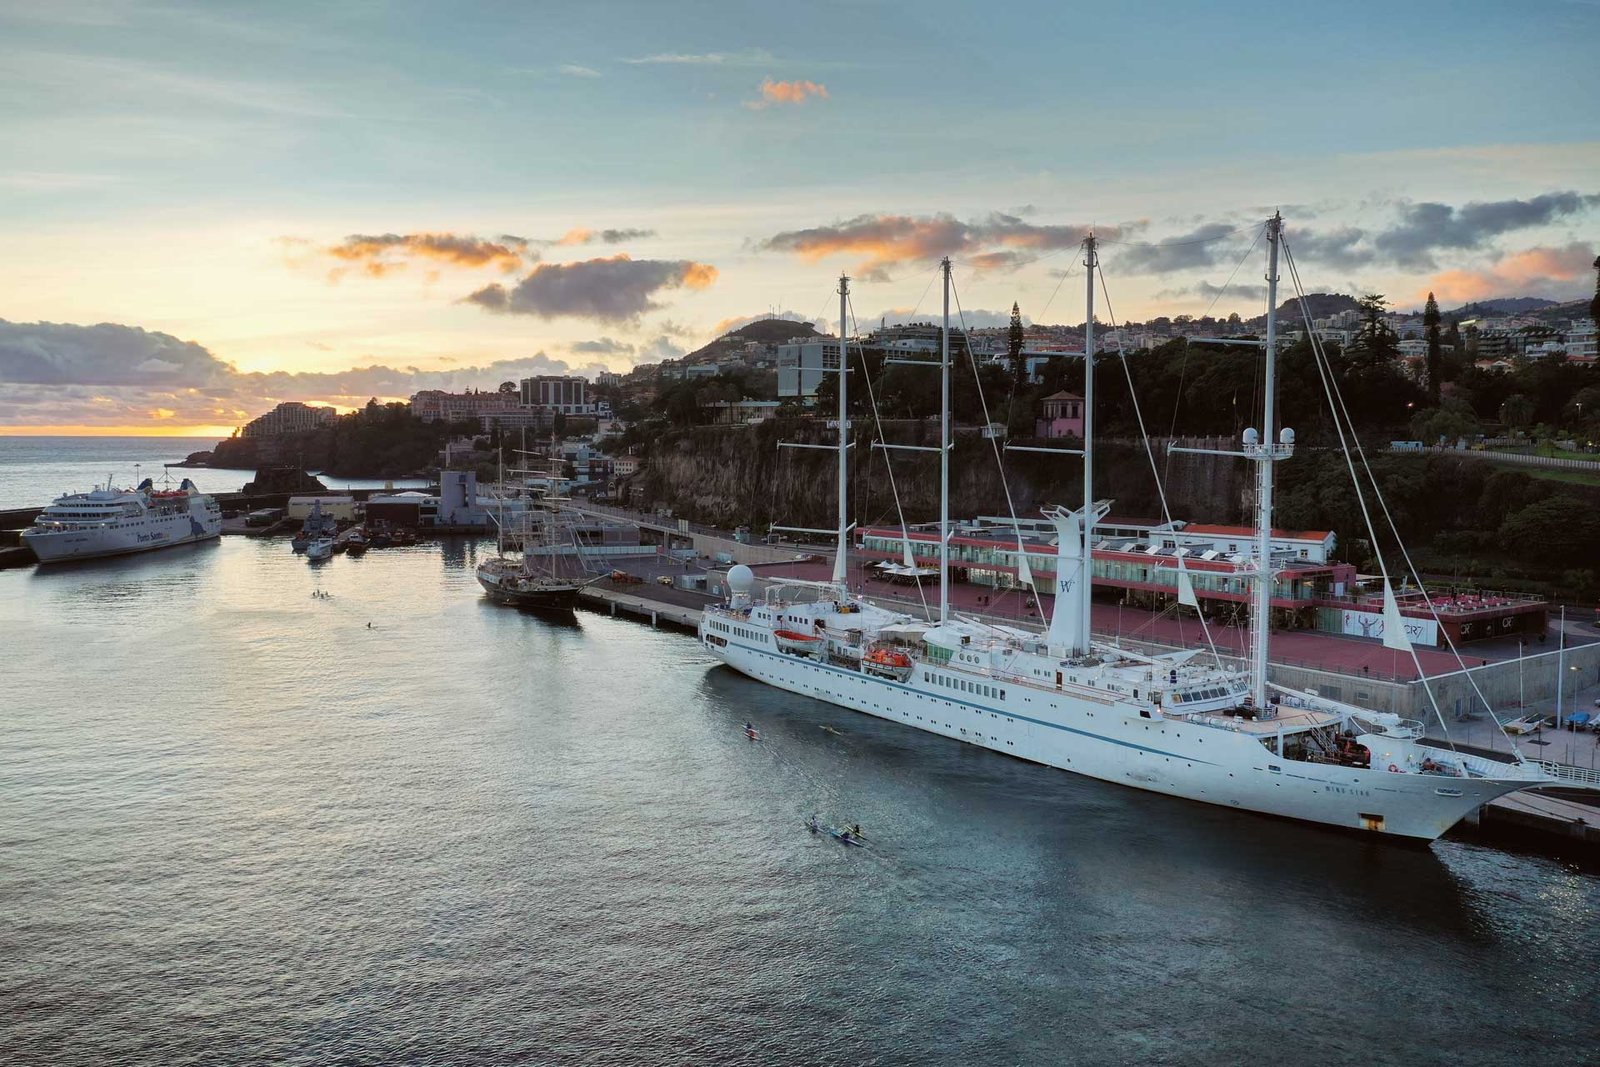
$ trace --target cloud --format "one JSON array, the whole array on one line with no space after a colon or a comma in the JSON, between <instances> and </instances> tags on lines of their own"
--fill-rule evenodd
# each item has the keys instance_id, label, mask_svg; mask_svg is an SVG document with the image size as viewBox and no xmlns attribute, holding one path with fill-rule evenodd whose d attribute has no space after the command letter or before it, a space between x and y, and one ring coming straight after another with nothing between
<instances>
[{"instance_id":1,"label":"cloud","mask_svg":"<svg viewBox=\"0 0 1600 1067\"><path fill-rule=\"evenodd\" d=\"M636 349L634 345L607 337L602 337L595 340L586 340L573 343L570 347L573 352L588 355L602 355L631 354Z\"/></svg>"},{"instance_id":2,"label":"cloud","mask_svg":"<svg viewBox=\"0 0 1600 1067\"><path fill-rule=\"evenodd\" d=\"M1573 191L1557 191L1522 199L1467 203L1459 207L1436 202L1400 202L1397 221L1374 230L1348 226L1326 231L1290 229L1287 243L1298 258L1345 269L1384 264L1411 270L1436 270L1439 253L1484 250L1498 237L1521 230L1556 224L1600 207L1600 194L1583 194Z\"/></svg>"},{"instance_id":3,"label":"cloud","mask_svg":"<svg viewBox=\"0 0 1600 1067\"><path fill-rule=\"evenodd\" d=\"M1234 235L1239 228L1234 223L1219 222L1203 224L1188 232L1160 242L1145 242L1114 246L1103 250L1110 264L1118 272L1134 274L1158 274L1211 267L1221 261L1225 253L1238 254L1237 242L1223 242L1224 238ZM1248 234L1238 234L1248 239Z\"/></svg>"},{"instance_id":4,"label":"cloud","mask_svg":"<svg viewBox=\"0 0 1600 1067\"><path fill-rule=\"evenodd\" d=\"M760 99L745 102L745 106L753 110L761 110L772 106L785 104L802 105L810 98L829 99L829 93L824 85L807 80L785 81L775 81L770 78L765 78L760 87Z\"/></svg>"},{"instance_id":5,"label":"cloud","mask_svg":"<svg viewBox=\"0 0 1600 1067\"><path fill-rule=\"evenodd\" d=\"M1552 223L1600 206L1600 195L1586 195L1567 191L1543 194L1527 200L1508 200L1489 202L1471 202L1459 208L1432 202L1409 204L1402 207L1400 223L1373 236L1372 243L1377 252L1403 267L1430 269L1436 266L1433 253L1440 250L1481 248L1491 239L1502 234Z\"/></svg>"},{"instance_id":6,"label":"cloud","mask_svg":"<svg viewBox=\"0 0 1600 1067\"><path fill-rule=\"evenodd\" d=\"M953 307L951 326L953 335L964 325L968 330L1008 326L1010 319L1010 310L965 309L959 316ZM883 325L891 326L912 323L934 323L938 317L936 313L908 308L891 308L879 312L875 317L861 321L860 326L863 331L876 329ZM1033 321L1025 314L1021 317L1025 326Z\"/></svg>"},{"instance_id":7,"label":"cloud","mask_svg":"<svg viewBox=\"0 0 1600 1067\"><path fill-rule=\"evenodd\" d=\"M918 263L930 263L945 255L985 257L978 269L999 267L1003 262L994 258L997 252L1018 251L1038 253L1076 247L1089 230L1087 225L1034 225L1014 215L995 213L966 222L948 214L926 216L862 215L834 224L778 233L758 244L759 249L792 253L810 263L839 253L866 257L855 267L856 274L869 279L884 279L891 268ZM1125 232L1123 227L1100 227L1097 232L1112 238Z\"/></svg>"},{"instance_id":8,"label":"cloud","mask_svg":"<svg viewBox=\"0 0 1600 1067\"><path fill-rule=\"evenodd\" d=\"M623 63L634 65L743 66L769 65L775 58L766 50L754 49L734 53L715 52L705 53L662 53L622 59Z\"/></svg>"},{"instance_id":9,"label":"cloud","mask_svg":"<svg viewBox=\"0 0 1600 1067\"><path fill-rule=\"evenodd\" d=\"M593 79L601 77L600 72L592 68L575 64L565 64L558 67L559 73L572 77Z\"/></svg>"},{"instance_id":10,"label":"cloud","mask_svg":"<svg viewBox=\"0 0 1600 1067\"><path fill-rule=\"evenodd\" d=\"M1365 235L1362 230L1348 226L1320 233L1314 231L1290 235L1289 246L1298 257L1340 268L1348 269L1369 265L1372 260L1372 251L1360 245Z\"/></svg>"},{"instance_id":11,"label":"cloud","mask_svg":"<svg viewBox=\"0 0 1600 1067\"><path fill-rule=\"evenodd\" d=\"M676 344L665 334L643 345L635 355L634 364L638 365L660 362L667 359L677 359L686 354L686 349Z\"/></svg>"},{"instance_id":12,"label":"cloud","mask_svg":"<svg viewBox=\"0 0 1600 1067\"><path fill-rule=\"evenodd\" d=\"M1152 298L1159 301L1174 300L1193 296L1208 301L1218 301L1225 297L1234 302L1265 302L1267 294L1267 286L1235 283L1225 286L1202 280L1196 285L1162 289L1153 293Z\"/></svg>"},{"instance_id":13,"label":"cloud","mask_svg":"<svg viewBox=\"0 0 1600 1067\"><path fill-rule=\"evenodd\" d=\"M554 243L559 246L572 246L596 243L615 244L630 241L647 239L655 236L655 230L630 228L596 230L578 227L570 230Z\"/></svg>"},{"instance_id":14,"label":"cloud","mask_svg":"<svg viewBox=\"0 0 1600 1067\"><path fill-rule=\"evenodd\" d=\"M1011 251L980 253L972 256L966 261L974 270L980 272L1011 272L1035 261L1037 256Z\"/></svg>"},{"instance_id":15,"label":"cloud","mask_svg":"<svg viewBox=\"0 0 1600 1067\"><path fill-rule=\"evenodd\" d=\"M667 336L684 340L691 339L696 335L696 331L689 326L669 319L663 319L651 328Z\"/></svg>"},{"instance_id":16,"label":"cloud","mask_svg":"<svg viewBox=\"0 0 1600 1067\"><path fill-rule=\"evenodd\" d=\"M358 266L371 276L378 277L403 268L413 259L425 259L468 268L493 267L509 274L540 258L538 253L529 249L530 240L507 234L494 239L448 233L387 234L378 235L355 234L324 250L327 255L337 260ZM286 239L286 243L295 243L295 239Z\"/></svg>"},{"instance_id":17,"label":"cloud","mask_svg":"<svg viewBox=\"0 0 1600 1067\"><path fill-rule=\"evenodd\" d=\"M421 389L492 388L503 381L535 374L571 373L570 363L538 354L524 358L439 370L371 365L332 372L241 372L200 345L162 333L119 324L12 323L0 319L0 425L138 425L156 417L176 425L239 425L286 399L357 407L371 397L404 398Z\"/></svg>"},{"instance_id":18,"label":"cloud","mask_svg":"<svg viewBox=\"0 0 1600 1067\"><path fill-rule=\"evenodd\" d=\"M1538 246L1507 255L1485 268L1476 270L1447 270L1434 276L1426 288L1418 290L1413 299L1419 302L1432 290L1440 301L1461 302L1506 296L1541 296L1554 299L1574 299L1582 296L1593 271L1594 250L1581 242L1558 247Z\"/></svg>"},{"instance_id":19,"label":"cloud","mask_svg":"<svg viewBox=\"0 0 1600 1067\"><path fill-rule=\"evenodd\" d=\"M703 289L714 283L718 274L714 266L692 261L634 260L624 254L564 264L541 264L512 287L490 284L464 298L491 312L534 315L543 318L570 316L625 323L662 306L652 299L662 290L682 288Z\"/></svg>"}]
</instances>

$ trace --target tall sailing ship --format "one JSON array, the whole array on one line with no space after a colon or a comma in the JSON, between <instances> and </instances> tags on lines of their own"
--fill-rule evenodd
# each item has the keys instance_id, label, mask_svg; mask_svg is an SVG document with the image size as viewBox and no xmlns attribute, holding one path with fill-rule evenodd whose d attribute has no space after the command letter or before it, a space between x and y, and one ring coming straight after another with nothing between
<instances>
[{"instance_id":1,"label":"tall sailing ship","mask_svg":"<svg viewBox=\"0 0 1600 1067\"><path fill-rule=\"evenodd\" d=\"M158 490L148 477L133 490L113 488L110 480L88 492L63 495L41 511L34 523L20 537L42 563L123 555L220 537L222 520L220 508L212 496L201 493L190 479L184 478L178 488Z\"/></svg>"},{"instance_id":2,"label":"tall sailing ship","mask_svg":"<svg viewBox=\"0 0 1600 1067\"><path fill-rule=\"evenodd\" d=\"M552 457L548 471L513 471L521 475L538 474L545 479L541 510L520 506L515 512L514 529L508 530L505 509L506 493L503 470L497 490L497 554L477 565L475 574L480 585L492 600L549 615L572 616L581 590L591 578L572 572L582 565L576 553L570 558L563 552L559 504L565 499L559 492L560 475L557 460ZM506 555L508 540L517 543L518 556Z\"/></svg>"},{"instance_id":3,"label":"tall sailing ship","mask_svg":"<svg viewBox=\"0 0 1600 1067\"><path fill-rule=\"evenodd\" d=\"M705 611L698 632L703 647L730 667L766 684L995 751L1130 787L1227 807L1428 842L1487 802L1518 789L1553 784L1599 787L1600 777L1570 768L1521 758L1507 763L1427 742L1421 722L1273 684L1268 679L1273 466L1293 453L1293 431L1273 431L1280 217L1268 220L1268 317L1263 349L1265 392L1262 430L1248 430L1236 455L1257 464L1256 553L1240 572L1254 584L1252 654L1248 670L1205 659L1204 648L1148 654L1096 641L1090 631L1091 556L1095 526L1109 511L1109 502L1095 499L1092 477L1097 248L1093 235L1084 240L1087 275L1082 506L1045 509L1057 533L1057 590L1047 630L1041 634L954 614L949 603L950 263L944 260L944 322L939 367L944 381L939 446L877 445L881 448L912 448L941 453L940 594L937 614L925 619L884 609L850 593L846 581L849 535L846 480L849 441L847 279L841 277L838 450L839 501L837 531L837 550L831 582L775 581L759 593L749 567L731 568L727 603ZM1405 641L1399 612L1386 585L1389 630ZM1196 604L1180 564L1179 600ZM1018 567L1027 582L1026 555L1019 540Z\"/></svg>"}]
</instances>

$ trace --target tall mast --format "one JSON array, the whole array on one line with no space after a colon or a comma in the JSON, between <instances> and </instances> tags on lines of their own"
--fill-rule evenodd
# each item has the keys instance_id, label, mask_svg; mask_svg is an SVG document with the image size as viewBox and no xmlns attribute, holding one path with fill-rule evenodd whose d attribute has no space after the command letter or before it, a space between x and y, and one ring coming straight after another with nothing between
<instances>
[{"instance_id":1,"label":"tall mast","mask_svg":"<svg viewBox=\"0 0 1600 1067\"><path fill-rule=\"evenodd\" d=\"M1095 281L1097 266L1097 239L1092 233L1085 238L1086 294L1085 354L1085 384L1083 418L1083 503L1081 523L1082 540L1080 580L1083 589L1077 604L1080 613L1076 652L1086 654L1091 650L1092 554L1095 503L1093 485L1093 434L1095 361L1094 315Z\"/></svg>"},{"instance_id":2,"label":"tall mast","mask_svg":"<svg viewBox=\"0 0 1600 1067\"><path fill-rule=\"evenodd\" d=\"M832 578L834 583L845 583L847 575L849 539L848 518L848 450L849 446L847 317L848 277L841 274L838 287L839 303L839 334L838 397L839 402L838 425L837 523L838 531L837 551Z\"/></svg>"},{"instance_id":3,"label":"tall mast","mask_svg":"<svg viewBox=\"0 0 1600 1067\"><path fill-rule=\"evenodd\" d=\"M943 325L941 337L941 369L942 387L941 420L940 548L940 624L947 622L949 617L949 462L950 440L950 315L951 262L947 256L940 262L943 281Z\"/></svg>"},{"instance_id":4,"label":"tall mast","mask_svg":"<svg viewBox=\"0 0 1600 1067\"><path fill-rule=\"evenodd\" d=\"M1276 213L1268 222L1269 257L1267 274L1268 300L1263 386L1264 400L1262 435L1256 457L1259 479L1257 506L1257 552L1260 568L1257 578L1251 619L1253 634L1252 663L1252 690L1258 714L1269 714L1268 681L1270 615L1274 578L1271 556L1273 507L1273 464L1279 457L1275 439L1276 300L1281 222L1281 213Z\"/></svg>"}]
</instances>

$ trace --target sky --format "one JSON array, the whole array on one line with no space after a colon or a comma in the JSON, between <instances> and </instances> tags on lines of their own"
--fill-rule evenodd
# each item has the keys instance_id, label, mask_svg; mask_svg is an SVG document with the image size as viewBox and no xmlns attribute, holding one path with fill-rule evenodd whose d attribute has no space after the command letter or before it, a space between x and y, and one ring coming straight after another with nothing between
<instances>
[{"instance_id":1,"label":"sky","mask_svg":"<svg viewBox=\"0 0 1600 1067\"><path fill-rule=\"evenodd\" d=\"M1259 224L1277 208L1308 291L1380 292L1407 309L1435 290L1445 308L1486 296L1584 297L1593 291L1600 204L1600 0L1317 4L820 2L806 4L278 2L0 1L0 432L223 434L284 398L353 406L429 388L488 387L525 374L621 370L695 349L731 325L768 313L832 320L838 275L848 273L859 323L938 314L937 259L952 257L958 302L969 326L1001 322L1015 301L1029 322L1082 322L1081 236L1092 227L1102 240L1102 319L1262 310Z\"/></svg>"}]
</instances>

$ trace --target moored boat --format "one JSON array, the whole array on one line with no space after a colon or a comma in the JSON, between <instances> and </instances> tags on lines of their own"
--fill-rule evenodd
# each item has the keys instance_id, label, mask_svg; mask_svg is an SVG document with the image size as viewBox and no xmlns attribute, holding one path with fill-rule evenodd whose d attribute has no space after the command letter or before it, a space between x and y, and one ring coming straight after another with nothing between
<instances>
[{"instance_id":1,"label":"moored boat","mask_svg":"<svg viewBox=\"0 0 1600 1067\"><path fill-rule=\"evenodd\" d=\"M106 484L89 492L64 495L42 510L32 525L21 534L21 540L42 563L122 555L217 538L221 532L221 509L212 496L200 493L194 483L185 477L178 488L157 490L147 477L133 490L112 488L109 477Z\"/></svg>"},{"instance_id":2,"label":"moored boat","mask_svg":"<svg viewBox=\"0 0 1600 1067\"><path fill-rule=\"evenodd\" d=\"M1600 789L1600 773L1512 755L1511 762L1425 739L1421 721L1273 683L1269 678L1270 596L1279 569L1272 547L1272 467L1294 453L1294 432L1274 428L1274 375L1280 218L1273 216L1265 231L1269 253L1266 339L1229 342L1263 348L1263 428L1246 430L1234 455L1258 464L1255 557L1236 560L1239 580L1254 585L1249 668L1240 670L1203 647L1151 654L1097 640L1090 631L1090 566L1095 531L1111 504L1093 496L1094 291L1099 274L1095 236L1086 237L1085 395L1081 450L1033 448L1082 456L1083 506L1044 509L1056 532L1054 608L1042 635L957 614L950 607L950 263L944 260L945 320L939 361L924 361L942 373L941 441L933 447L877 443L876 448L940 452L939 601L925 619L886 609L853 594L846 583L850 525L845 483L850 439L846 342L838 378L839 503L837 556L831 582L775 579L758 591L754 573L742 564L728 571L728 602L705 608L699 630L704 651L759 682L956 740L1117 784L1221 806L1417 841L1431 841L1483 805L1504 794L1535 786ZM1386 645L1409 650L1385 570ZM1177 601L1198 604L1180 565ZM840 338L846 338L846 279L840 280ZM1019 577L1029 573L1019 535Z\"/></svg>"}]
</instances>

